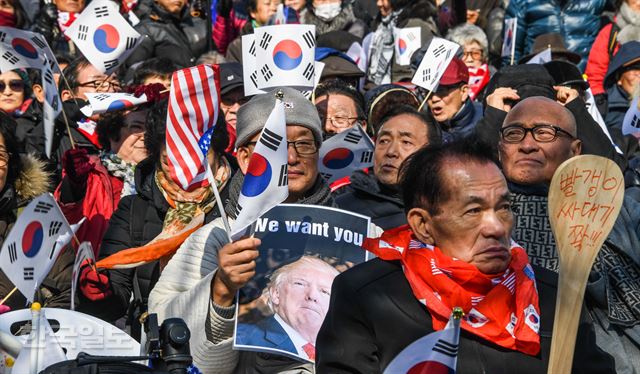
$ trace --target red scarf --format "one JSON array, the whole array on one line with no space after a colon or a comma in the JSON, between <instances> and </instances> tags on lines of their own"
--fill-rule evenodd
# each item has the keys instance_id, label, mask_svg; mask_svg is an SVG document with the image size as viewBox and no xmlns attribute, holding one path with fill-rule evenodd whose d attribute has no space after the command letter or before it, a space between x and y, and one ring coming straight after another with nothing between
<instances>
[{"instance_id":1,"label":"red scarf","mask_svg":"<svg viewBox=\"0 0 640 374\"><path fill-rule=\"evenodd\" d=\"M453 307L460 306L466 314L460 326L465 330L486 340L508 349L515 350L531 355L537 355L540 349L539 326L539 306L534 274L525 251L512 242L511 261L508 268L504 273L490 276L482 273L473 265L450 257L442 253L439 248L427 245L415 239L409 226L405 225L394 229L385 231L379 239L365 239L363 247L384 260L400 260L406 277L416 298L423 303L431 314L434 328L439 331L446 326Z\"/></svg>"},{"instance_id":2,"label":"red scarf","mask_svg":"<svg viewBox=\"0 0 640 374\"><path fill-rule=\"evenodd\" d=\"M483 64L480 68L468 68L469 74L469 95L472 100L475 100L478 95L487 84L490 80L490 73L489 68L487 64Z\"/></svg>"}]
</instances>

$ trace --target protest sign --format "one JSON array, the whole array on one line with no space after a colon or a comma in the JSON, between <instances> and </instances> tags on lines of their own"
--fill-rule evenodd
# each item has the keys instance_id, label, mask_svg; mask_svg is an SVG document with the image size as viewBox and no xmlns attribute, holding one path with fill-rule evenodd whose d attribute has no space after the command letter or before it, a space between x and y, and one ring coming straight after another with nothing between
<instances>
[{"instance_id":1,"label":"protest sign","mask_svg":"<svg viewBox=\"0 0 640 374\"><path fill-rule=\"evenodd\" d=\"M302 90L314 88L315 64L315 25L276 25L274 26L263 26L255 30L255 37L257 80L257 88L262 89L281 86L287 86Z\"/></svg>"},{"instance_id":2,"label":"protest sign","mask_svg":"<svg viewBox=\"0 0 640 374\"><path fill-rule=\"evenodd\" d=\"M412 54L421 47L421 27L411 27L409 28L394 28L395 60L398 65L406 66L410 65Z\"/></svg>"},{"instance_id":3,"label":"protest sign","mask_svg":"<svg viewBox=\"0 0 640 374\"><path fill-rule=\"evenodd\" d=\"M334 208L295 204L283 204L275 207L260 217L256 223L255 236L261 239L260 254L256 261L256 275L240 292L238 309L234 341L234 349L275 353L309 361L315 361L315 339L328 309L331 286L336 275L358 263L366 261L366 251L360 246L368 234L370 218Z\"/></svg>"}]
</instances>

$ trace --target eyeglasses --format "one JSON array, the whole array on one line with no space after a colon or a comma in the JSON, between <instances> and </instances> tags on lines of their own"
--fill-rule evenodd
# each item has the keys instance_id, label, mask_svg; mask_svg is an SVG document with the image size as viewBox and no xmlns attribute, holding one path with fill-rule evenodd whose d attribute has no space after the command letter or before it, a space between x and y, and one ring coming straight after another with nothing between
<instances>
[{"instance_id":1,"label":"eyeglasses","mask_svg":"<svg viewBox=\"0 0 640 374\"><path fill-rule=\"evenodd\" d=\"M120 90L121 86L120 82L114 79L104 79L102 80L96 80L82 83L78 84L78 87L89 87L99 91L104 90L108 91L112 89L115 90Z\"/></svg>"},{"instance_id":2,"label":"eyeglasses","mask_svg":"<svg viewBox=\"0 0 640 374\"><path fill-rule=\"evenodd\" d=\"M478 60L482 58L483 53L482 50L474 49L473 50L463 51L463 58L465 58L470 55L474 60Z\"/></svg>"},{"instance_id":3,"label":"eyeglasses","mask_svg":"<svg viewBox=\"0 0 640 374\"><path fill-rule=\"evenodd\" d=\"M525 139L527 133L531 132L533 139L538 142L545 143L552 142L561 134L571 139L576 139L573 135L559 127L550 125L537 125L531 128L526 128L519 125L513 125L502 128L500 131L502 140L506 143L518 143Z\"/></svg>"},{"instance_id":4,"label":"eyeglasses","mask_svg":"<svg viewBox=\"0 0 640 374\"><path fill-rule=\"evenodd\" d=\"M334 127L337 128L347 128L352 126L361 118L357 117L349 117L333 116L335 117L322 118L323 122L326 122L326 120L329 120Z\"/></svg>"},{"instance_id":5,"label":"eyeglasses","mask_svg":"<svg viewBox=\"0 0 640 374\"><path fill-rule=\"evenodd\" d=\"M0 152L0 167L3 167L7 166L10 159L10 153L4 152Z\"/></svg>"},{"instance_id":6,"label":"eyeglasses","mask_svg":"<svg viewBox=\"0 0 640 374\"><path fill-rule=\"evenodd\" d=\"M24 89L24 83L22 80L18 79L14 79L7 82L5 81L0 81L0 92L4 92L8 85L11 91L18 92L22 92Z\"/></svg>"},{"instance_id":7,"label":"eyeglasses","mask_svg":"<svg viewBox=\"0 0 640 374\"><path fill-rule=\"evenodd\" d=\"M310 155L314 154L319 150L315 142L311 140L299 140L297 141L287 141L287 149L292 144L296 152L300 155ZM253 145L254 147L258 142L253 141L247 143L247 146Z\"/></svg>"}]
</instances>

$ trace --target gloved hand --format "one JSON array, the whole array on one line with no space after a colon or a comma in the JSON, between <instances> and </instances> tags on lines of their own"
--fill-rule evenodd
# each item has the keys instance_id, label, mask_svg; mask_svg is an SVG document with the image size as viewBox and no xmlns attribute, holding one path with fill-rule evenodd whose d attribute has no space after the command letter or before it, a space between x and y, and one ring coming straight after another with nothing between
<instances>
[{"instance_id":1,"label":"gloved hand","mask_svg":"<svg viewBox=\"0 0 640 374\"><path fill-rule=\"evenodd\" d=\"M233 4L232 0L219 0L217 5L217 9L216 10L217 14L224 18L228 18L232 9L233 9ZM212 21L215 23L215 20Z\"/></svg>"},{"instance_id":2,"label":"gloved hand","mask_svg":"<svg viewBox=\"0 0 640 374\"><path fill-rule=\"evenodd\" d=\"M8 306L4 305L0 305L0 315L5 313L11 311L11 308Z\"/></svg>"},{"instance_id":3,"label":"gloved hand","mask_svg":"<svg viewBox=\"0 0 640 374\"><path fill-rule=\"evenodd\" d=\"M42 7L36 22L34 26L33 30L43 35L49 44L51 44L57 27L58 13L56 5L52 3L48 3L50 4L46 4Z\"/></svg>"},{"instance_id":4,"label":"gloved hand","mask_svg":"<svg viewBox=\"0 0 640 374\"><path fill-rule=\"evenodd\" d=\"M62 162L64 170L70 181L75 185L82 186L86 184L89 173L93 166L90 164L86 149L80 148L70 149L65 152L63 156Z\"/></svg>"},{"instance_id":5,"label":"gloved hand","mask_svg":"<svg viewBox=\"0 0 640 374\"><path fill-rule=\"evenodd\" d=\"M82 293L86 298L92 301L98 301L109 297L113 294L110 283L108 273L100 270L96 271L87 264L82 267L80 271L79 285Z\"/></svg>"}]
</instances>

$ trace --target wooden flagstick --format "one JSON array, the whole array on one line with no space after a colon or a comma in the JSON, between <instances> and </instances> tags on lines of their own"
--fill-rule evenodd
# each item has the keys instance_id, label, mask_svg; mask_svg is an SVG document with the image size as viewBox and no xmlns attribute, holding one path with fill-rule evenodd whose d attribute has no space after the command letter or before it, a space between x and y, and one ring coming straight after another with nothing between
<instances>
[{"instance_id":1,"label":"wooden flagstick","mask_svg":"<svg viewBox=\"0 0 640 374\"><path fill-rule=\"evenodd\" d=\"M0 305L3 305L10 296L17 291L17 287L15 287L0 301Z\"/></svg>"},{"instance_id":2,"label":"wooden flagstick","mask_svg":"<svg viewBox=\"0 0 640 374\"><path fill-rule=\"evenodd\" d=\"M424 106L427 102L433 91L431 90L429 90L427 94L421 103L418 109L419 112L421 112Z\"/></svg>"},{"instance_id":3,"label":"wooden flagstick","mask_svg":"<svg viewBox=\"0 0 640 374\"><path fill-rule=\"evenodd\" d=\"M548 209L551 226L556 240L560 266L557 298L548 374L567 374L571 372L578 327L587 280L596 256L615 223L621 207L625 188L623 176L618 166L612 161L602 157L590 155L583 155L569 159L559 166L552 179L549 191Z\"/></svg>"}]
</instances>

